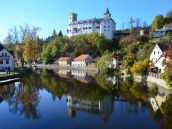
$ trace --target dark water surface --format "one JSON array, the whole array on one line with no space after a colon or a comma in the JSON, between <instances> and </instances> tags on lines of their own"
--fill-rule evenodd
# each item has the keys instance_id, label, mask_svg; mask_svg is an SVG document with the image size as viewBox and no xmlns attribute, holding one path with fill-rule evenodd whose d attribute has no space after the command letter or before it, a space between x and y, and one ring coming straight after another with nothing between
<instances>
[{"instance_id":1,"label":"dark water surface","mask_svg":"<svg viewBox=\"0 0 172 129\"><path fill-rule=\"evenodd\" d=\"M159 93L156 93L148 91L143 84L134 82L129 79L122 80L115 77L110 77L103 75L95 75L92 73L86 73L82 71L67 71L63 70L57 71L38 70L30 73L19 82L11 84L0 86L0 129L172 129L172 97L167 90L159 87Z\"/></svg>"}]
</instances>

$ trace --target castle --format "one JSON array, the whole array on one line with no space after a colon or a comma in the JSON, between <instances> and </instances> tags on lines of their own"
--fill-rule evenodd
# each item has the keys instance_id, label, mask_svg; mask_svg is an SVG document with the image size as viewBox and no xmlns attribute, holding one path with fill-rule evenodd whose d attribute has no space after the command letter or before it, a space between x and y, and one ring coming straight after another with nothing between
<instances>
[{"instance_id":1,"label":"castle","mask_svg":"<svg viewBox=\"0 0 172 129\"><path fill-rule=\"evenodd\" d=\"M95 18L86 20L82 20L78 21L77 18L77 14L75 13L70 13L69 16L69 24L67 30L67 35L70 39L70 37L82 34L89 34L93 32L95 32L99 34L103 34L104 35L106 39L113 39L113 35L114 35L116 29L116 25L115 21L111 18L111 14L110 13L108 8L104 14L104 17L102 18Z\"/></svg>"}]
</instances>

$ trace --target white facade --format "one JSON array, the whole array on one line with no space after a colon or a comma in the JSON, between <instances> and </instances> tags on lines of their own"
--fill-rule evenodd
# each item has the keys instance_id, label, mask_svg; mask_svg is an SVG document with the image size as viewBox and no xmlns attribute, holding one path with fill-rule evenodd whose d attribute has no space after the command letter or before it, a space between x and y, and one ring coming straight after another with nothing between
<instances>
[{"instance_id":1,"label":"white facade","mask_svg":"<svg viewBox=\"0 0 172 129\"><path fill-rule=\"evenodd\" d=\"M71 64L73 67L86 67L88 64L92 63L93 60L92 57L91 57L88 55L80 55L80 56L74 59Z\"/></svg>"},{"instance_id":2,"label":"white facade","mask_svg":"<svg viewBox=\"0 0 172 129\"><path fill-rule=\"evenodd\" d=\"M172 32L172 24L168 24L163 26L163 30L167 31L171 30Z\"/></svg>"},{"instance_id":3,"label":"white facade","mask_svg":"<svg viewBox=\"0 0 172 129\"><path fill-rule=\"evenodd\" d=\"M159 72L163 73L165 69L165 65L163 65L163 62L165 58L163 55L164 54L163 50L158 46L160 45L156 45L150 56L150 59L153 63L155 67L157 67Z\"/></svg>"},{"instance_id":4,"label":"white facade","mask_svg":"<svg viewBox=\"0 0 172 129\"><path fill-rule=\"evenodd\" d=\"M103 18L101 18L97 19L97 18L86 20L77 21L77 14L75 13L71 13L69 16L69 24L67 30L67 36L70 37L82 34L89 34L94 32L99 34L103 34L107 39L112 39L116 29L116 24L112 18L111 17L111 13L110 15L108 8L106 12L107 13L105 13Z\"/></svg>"},{"instance_id":5,"label":"white facade","mask_svg":"<svg viewBox=\"0 0 172 129\"><path fill-rule=\"evenodd\" d=\"M153 37L155 38L162 37L166 35L166 31L162 30L155 30L152 34Z\"/></svg>"},{"instance_id":6,"label":"white facade","mask_svg":"<svg viewBox=\"0 0 172 129\"><path fill-rule=\"evenodd\" d=\"M2 49L0 52L0 71L3 71L7 69L8 68L10 68L10 70L14 70L14 58L12 54L5 49Z\"/></svg>"}]
</instances>

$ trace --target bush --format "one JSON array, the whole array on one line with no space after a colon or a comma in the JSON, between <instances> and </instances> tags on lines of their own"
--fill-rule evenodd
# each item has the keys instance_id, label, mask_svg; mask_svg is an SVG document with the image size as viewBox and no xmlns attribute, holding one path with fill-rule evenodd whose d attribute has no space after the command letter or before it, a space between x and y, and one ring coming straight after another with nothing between
<instances>
[{"instance_id":1,"label":"bush","mask_svg":"<svg viewBox=\"0 0 172 129\"><path fill-rule=\"evenodd\" d=\"M107 64L107 62L110 58L111 56L111 52L110 54L107 50L102 56L103 57L98 58L96 64L99 69L101 72L105 72L107 69L109 64Z\"/></svg>"},{"instance_id":2,"label":"bush","mask_svg":"<svg viewBox=\"0 0 172 129\"><path fill-rule=\"evenodd\" d=\"M170 87L172 88L172 68L167 66L164 71L164 73L162 73L162 76L163 78Z\"/></svg>"},{"instance_id":3,"label":"bush","mask_svg":"<svg viewBox=\"0 0 172 129\"><path fill-rule=\"evenodd\" d=\"M139 61L135 62L132 68L131 67L131 72L138 75L145 75L149 66L150 61L147 59L143 60L145 61Z\"/></svg>"}]
</instances>

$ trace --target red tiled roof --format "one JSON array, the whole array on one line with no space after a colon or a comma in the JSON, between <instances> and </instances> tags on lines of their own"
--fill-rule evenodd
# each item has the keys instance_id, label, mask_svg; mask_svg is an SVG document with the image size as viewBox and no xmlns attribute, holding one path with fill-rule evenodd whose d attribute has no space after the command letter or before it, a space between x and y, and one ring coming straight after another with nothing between
<instances>
[{"instance_id":1,"label":"red tiled roof","mask_svg":"<svg viewBox=\"0 0 172 129\"><path fill-rule=\"evenodd\" d=\"M164 27L172 27L172 23L164 25Z\"/></svg>"},{"instance_id":2,"label":"red tiled roof","mask_svg":"<svg viewBox=\"0 0 172 129\"><path fill-rule=\"evenodd\" d=\"M69 57L61 57L57 60L60 61L67 61L71 58Z\"/></svg>"},{"instance_id":3,"label":"red tiled roof","mask_svg":"<svg viewBox=\"0 0 172 129\"><path fill-rule=\"evenodd\" d=\"M79 56L74 59L75 61L78 60L85 60L90 57L88 54L83 54Z\"/></svg>"}]
</instances>

